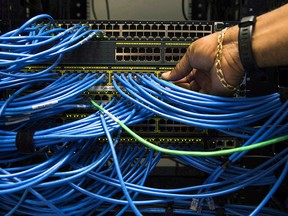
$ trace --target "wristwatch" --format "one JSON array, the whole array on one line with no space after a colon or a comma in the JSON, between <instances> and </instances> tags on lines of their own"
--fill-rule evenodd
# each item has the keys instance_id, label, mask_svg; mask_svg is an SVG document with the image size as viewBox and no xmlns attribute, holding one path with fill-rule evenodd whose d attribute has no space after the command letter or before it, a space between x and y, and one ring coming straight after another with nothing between
<instances>
[{"instance_id":1,"label":"wristwatch","mask_svg":"<svg viewBox=\"0 0 288 216\"><path fill-rule=\"evenodd\" d=\"M253 54L252 45L252 35L254 26L256 22L256 17L254 16L248 16L243 18L242 18L239 24L237 25L239 26L238 43L239 55L243 66L245 71L247 72L251 72L258 71L259 69L257 65Z\"/></svg>"}]
</instances>

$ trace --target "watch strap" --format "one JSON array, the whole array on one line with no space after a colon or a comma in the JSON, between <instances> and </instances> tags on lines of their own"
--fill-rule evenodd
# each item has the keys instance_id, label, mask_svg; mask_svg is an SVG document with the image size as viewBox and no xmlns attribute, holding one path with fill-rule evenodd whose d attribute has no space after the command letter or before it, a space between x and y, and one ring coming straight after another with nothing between
<instances>
[{"instance_id":1,"label":"watch strap","mask_svg":"<svg viewBox=\"0 0 288 216\"><path fill-rule=\"evenodd\" d=\"M245 71L247 72L251 72L258 71L259 69L257 65L253 54L252 45L252 35L254 27L256 21L256 17L254 16L250 16L242 18L238 26L239 26L238 43L239 55L243 66Z\"/></svg>"}]
</instances>

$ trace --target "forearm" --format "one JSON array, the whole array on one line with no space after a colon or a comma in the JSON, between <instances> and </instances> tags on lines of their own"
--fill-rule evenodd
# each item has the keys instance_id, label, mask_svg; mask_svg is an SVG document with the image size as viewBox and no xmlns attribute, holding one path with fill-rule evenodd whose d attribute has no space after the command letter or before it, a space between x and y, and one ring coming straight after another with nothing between
<instances>
[{"instance_id":1,"label":"forearm","mask_svg":"<svg viewBox=\"0 0 288 216\"><path fill-rule=\"evenodd\" d=\"M265 67L288 64L288 4L266 14L257 17L256 23L252 38L252 47L257 65L261 68L261 67Z\"/></svg>"},{"instance_id":2,"label":"forearm","mask_svg":"<svg viewBox=\"0 0 288 216\"><path fill-rule=\"evenodd\" d=\"M257 17L255 26L253 31L252 38L252 48L255 60L257 65L261 68L280 65L288 65L288 4L287 4L277 9ZM232 42L238 45L238 33L239 29L238 26L234 26L227 31L227 41L223 43L230 43Z\"/></svg>"}]
</instances>

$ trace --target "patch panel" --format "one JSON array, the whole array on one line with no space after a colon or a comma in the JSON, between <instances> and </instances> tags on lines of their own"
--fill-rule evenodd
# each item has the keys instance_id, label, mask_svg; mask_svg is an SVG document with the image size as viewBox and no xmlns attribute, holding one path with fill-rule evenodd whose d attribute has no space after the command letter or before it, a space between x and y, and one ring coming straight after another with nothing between
<instances>
[{"instance_id":1,"label":"patch panel","mask_svg":"<svg viewBox=\"0 0 288 216\"><path fill-rule=\"evenodd\" d=\"M107 40L174 40L178 41L185 40L192 41L196 39L220 30L232 24L228 22L218 22L196 21L187 22L183 21L179 22L167 21L163 22L147 21L101 21L87 20L83 21L63 20L58 20L58 26L64 28L69 28L74 25L84 24L88 24L91 29L97 29L104 30L106 34Z\"/></svg>"}]
</instances>

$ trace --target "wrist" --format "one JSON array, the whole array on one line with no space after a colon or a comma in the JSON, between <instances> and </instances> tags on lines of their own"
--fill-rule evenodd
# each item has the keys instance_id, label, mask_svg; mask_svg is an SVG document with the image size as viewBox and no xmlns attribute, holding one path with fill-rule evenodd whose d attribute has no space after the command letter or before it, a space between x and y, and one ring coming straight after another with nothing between
<instances>
[{"instance_id":1,"label":"wrist","mask_svg":"<svg viewBox=\"0 0 288 216\"><path fill-rule=\"evenodd\" d=\"M233 61L234 65L230 65L238 71L243 71L243 75L244 73L244 69L240 58L238 46L238 39L239 29L238 25L236 25L227 29L226 36L226 37L223 44L224 45L224 49L228 51L231 57L233 57Z\"/></svg>"}]
</instances>

